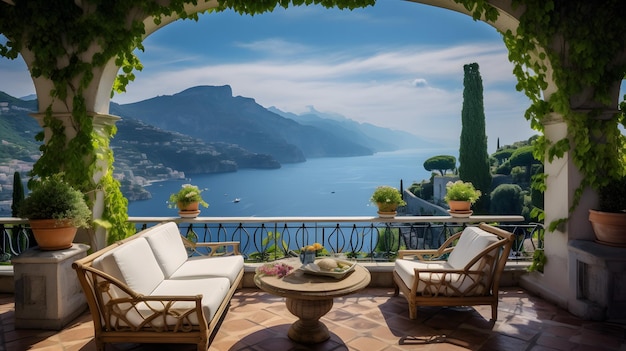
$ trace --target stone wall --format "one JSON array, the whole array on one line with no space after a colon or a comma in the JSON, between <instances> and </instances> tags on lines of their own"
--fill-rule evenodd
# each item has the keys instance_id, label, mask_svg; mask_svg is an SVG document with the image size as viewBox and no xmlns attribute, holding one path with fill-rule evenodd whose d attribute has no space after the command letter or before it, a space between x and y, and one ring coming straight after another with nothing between
<instances>
[{"instance_id":1,"label":"stone wall","mask_svg":"<svg viewBox=\"0 0 626 351\"><path fill-rule=\"evenodd\" d=\"M405 189L404 194L404 199L407 203L401 214L406 215L412 216L441 215L448 215L447 210L439 206L433 204L416 196L409 191Z\"/></svg>"}]
</instances>

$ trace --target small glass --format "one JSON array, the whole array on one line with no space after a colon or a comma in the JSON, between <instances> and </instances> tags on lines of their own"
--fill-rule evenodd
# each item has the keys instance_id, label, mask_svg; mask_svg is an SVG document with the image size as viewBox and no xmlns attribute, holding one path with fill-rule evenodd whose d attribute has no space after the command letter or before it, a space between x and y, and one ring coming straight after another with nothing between
<instances>
[{"instance_id":1,"label":"small glass","mask_svg":"<svg viewBox=\"0 0 626 351\"><path fill-rule=\"evenodd\" d=\"M303 265L309 264L310 263L314 263L315 259L316 256L315 251L301 251L300 254L300 260Z\"/></svg>"}]
</instances>

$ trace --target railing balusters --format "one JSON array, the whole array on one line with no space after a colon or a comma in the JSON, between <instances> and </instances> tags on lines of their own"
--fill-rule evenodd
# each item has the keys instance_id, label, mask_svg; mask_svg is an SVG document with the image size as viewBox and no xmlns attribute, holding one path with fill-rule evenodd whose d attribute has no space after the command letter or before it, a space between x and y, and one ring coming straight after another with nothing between
<instances>
[{"instance_id":1,"label":"railing balusters","mask_svg":"<svg viewBox=\"0 0 626 351\"><path fill-rule=\"evenodd\" d=\"M322 244L329 254L342 253L350 257L368 261L393 260L398 250L405 248L414 249L430 249L439 247L450 235L473 223L484 222L494 223L502 219L502 224L496 225L515 234L516 238L510 259L519 260L531 260L533 249L543 249L543 225L538 223L521 224L509 223L522 220L520 216L488 216L457 221L448 217L433 216L429 217L402 217L391 219L364 217L272 217L265 218L251 217L178 219L155 217L128 218L139 230L166 221L175 220L181 229L181 233L193 241L205 242L226 241L239 241L241 250L247 260L263 262L297 254L302 247L318 242ZM25 220L10 218L0 218L0 229L2 233L0 261L7 261L35 244L28 234L30 230Z\"/></svg>"}]
</instances>

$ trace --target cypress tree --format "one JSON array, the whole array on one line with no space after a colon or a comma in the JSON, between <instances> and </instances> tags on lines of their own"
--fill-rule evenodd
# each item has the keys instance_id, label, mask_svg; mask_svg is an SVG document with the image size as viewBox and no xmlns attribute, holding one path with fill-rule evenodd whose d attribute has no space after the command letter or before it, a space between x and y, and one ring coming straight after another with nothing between
<instances>
[{"instance_id":1,"label":"cypress tree","mask_svg":"<svg viewBox=\"0 0 626 351\"><path fill-rule=\"evenodd\" d=\"M479 67L477 63L464 65L464 84L462 114L462 128L460 140L459 161L459 176L461 180L472 183L476 189L480 190L482 194L481 198L474 204L474 211L480 213L486 213L489 208L489 196L492 178L490 171L489 160L487 149L487 138L485 130L485 118L483 100L483 90L482 79L479 72Z\"/></svg>"},{"instance_id":2,"label":"cypress tree","mask_svg":"<svg viewBox=\"0 0 626 351\"><path fill-rule=\"evenodd\" d=\"M12 202L11 209L12 213L12 217L17 217L17 212L19 207L21 203L24 199L24 191L23 186L21 181L20 172L14 172L13 181Z\"/></svg>"}]
</instances>

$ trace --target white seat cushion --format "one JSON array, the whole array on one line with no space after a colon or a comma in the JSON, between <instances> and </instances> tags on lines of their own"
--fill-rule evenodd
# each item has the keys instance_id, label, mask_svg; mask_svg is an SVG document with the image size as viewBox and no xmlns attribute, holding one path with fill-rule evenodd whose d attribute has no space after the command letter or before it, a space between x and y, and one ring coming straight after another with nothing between
<instances>
[{"instance_id":1,"label":"white seat cushion","mask_svg":"<svg viewBox=\"0 0 626 351\"><path fill-rule=\"evenodd\" d=\"M419 273L419 281L416 290L412 293L422 294L427 296L434 295L457 296L462 294L458 292L464 292L475 283L478 278L477 275L467 275L456 273L445 273L445 280L448 284L438 285L444 277L444 273ZM412 288L415 278L415 269L424 270L456 270L444 261L418 261L400 259L396 260L394 269L407 287ZM483 286L479 284L471 294L482 294L485 290ZM424 283L429 282L433 284Z\"/></svg>"},{"instance_id":2,"label":"white seat cushion","mask_svg":"<svg viewBox=\"0 0 626 351\"><path fill-rule=\"evenodd\" d=\"M187 250L184 246L178 227L175 222L168 222L153 227L147 230L143 236L149 244L158 263L161 268L166 279L170 277L188 258Z\"/></svg>"},{"instance_id":3,"label":"white seat cushion","mask_svg":"<svg viewBox=\"0 0 626 351\"><path fill-rule=\"evenodd\" d=\"M423 269L452 269L447 262L443 261L418 261L402 259L398 259L395 261L395 265L394 269L395 271L409 288L412 287L415 276L414 268Z\"/></svg>"},{"instance_id":4,"label":"white seat cushion","mask_svg":"<svg viewBox=\"0 0 626 351\"><path fill-rule=\"evenodd\" d=\"M170 279L191 279L209 277L224 277L229 279L231 285L234 283L237 277L244 267L244 260L242 255L233 255L235 256L215 257L194 256L190 258L179 267L170 277Z\"/></svg>"},{"instance_id":5,"label":"white seat cushion","mask_svg":"<svg viewBox=\"0 0 626 351\"><path fill-rule=\"evenodd\" d=\"M454 249L450 254L447 260L450 266L458 269L462 269L483 250L491 244L498 241L498 237L477 227L466 227L462 233ZM477 268L480 263L480 261L471 267L473 269Z\"/></svg>"},{"instance_id":6,"label":"white seat cushion","mask_svg":"<svg viewBox=\"0 0 626 351\"><path fill-rule=\"evenodd\" d=\"M207 278L203 279L183 280L164 280L153 292L152 296L178 296L203 295L201 303L205 318L209 321L214 317L217 310L226 297L230 287L230 283L227 278ZM152 309L159 310L163 308L162 304L157 302L151 302L147 303L141 303L136 305L136 310L130 310L125 316L129 323L112 316L111 324L123 326L130 324L135 326L143 324L146 318L152 315ZM194 308L195 302L192 301L176 302L172 307L180 313L183 313L188 310ZM164 323L162 318L157 318L151 321L151 326L156 327L161 327ZM189 315L189 322L194 325L198 325L198 321L197 314L193 313ZM172 317L167 317L164 322L168 325L175 325L176 319ZM120 306L128 308L128 303Z\"/></svg>"}]
</instances>

